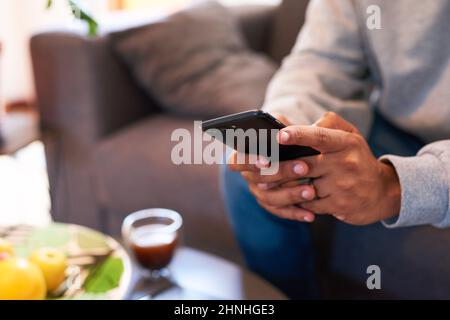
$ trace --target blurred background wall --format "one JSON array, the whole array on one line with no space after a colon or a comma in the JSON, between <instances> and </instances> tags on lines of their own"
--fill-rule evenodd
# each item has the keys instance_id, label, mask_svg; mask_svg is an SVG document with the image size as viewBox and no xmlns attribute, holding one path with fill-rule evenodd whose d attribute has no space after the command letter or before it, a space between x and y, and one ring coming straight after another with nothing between
<instances>
[{"instance_id":1,"label":"blurred background wall","mask_svg":"<svg viewBox=\"0 0 450 320\"><path fill-rule=\"evenodd\" d=\"M50 10L46 10L47 0L0 0L0 42L2 49L0 56L0 114L4 108L6 104L19 101L32 101L34 97L34 87L32 79L31 66L28 49L28 40L32 34L46 30L67 30L80 31L84 27L72 19L66 0L54 0L54 7ZM78 0L79 3L96 17L100 23L100 30L114 27L114 20L119 24L121 19L117 19L117 15L135 15L135 21L140 20L148 14L161 14L171 12L197 0ZM221 2L230 5L267 3L272 4L281 2L279 0L222 0Z\"/></svg>"}]
</instances>

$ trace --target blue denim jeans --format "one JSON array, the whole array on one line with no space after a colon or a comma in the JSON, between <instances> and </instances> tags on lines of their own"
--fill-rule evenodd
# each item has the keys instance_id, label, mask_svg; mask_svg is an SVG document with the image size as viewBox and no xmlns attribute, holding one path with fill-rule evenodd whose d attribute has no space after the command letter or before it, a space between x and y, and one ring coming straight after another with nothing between
<instances>
[{"instance_id":1,"label":"blue denim jeans","mask_svg":"<svg viewBox=\"0 0 450 320\"><path fill-rule=\"evenodd\" d=\"M239 173L231 172L224 166L222 173L222 185L227 208L235 234L247 264L249 268L285 292L290 298L297 299L318 298L318 287L316 281L314 266L314 250L311 237L310 225L305 223L286 220L278 218L259 206ZM424 145L420 140L394 127L379 115L375 114L373 126L368 142L376 158L385 154L394 154L402 156L412 156Z\"/></svg>"}]
</instances>

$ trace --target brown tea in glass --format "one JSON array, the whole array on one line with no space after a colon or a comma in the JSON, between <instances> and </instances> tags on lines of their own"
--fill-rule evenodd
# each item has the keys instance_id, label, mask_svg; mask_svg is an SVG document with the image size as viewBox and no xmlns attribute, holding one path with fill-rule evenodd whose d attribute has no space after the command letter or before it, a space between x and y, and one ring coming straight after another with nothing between
<instances>
[{"instance_id":1,"label":"brown tea in glass","mask_svg":"<svg viewBox=\"0 0 450 320\"><path fill-rule=\"evenodd\" d=\"M141 267L147 271L147 277L155 279L159 279L173 258L179 239L179 231L182 225L182 218L177 212L166 209L147 209L132 214L126 217L123 223L122 230L123 239Z\"/></svg>"}]
</instances>

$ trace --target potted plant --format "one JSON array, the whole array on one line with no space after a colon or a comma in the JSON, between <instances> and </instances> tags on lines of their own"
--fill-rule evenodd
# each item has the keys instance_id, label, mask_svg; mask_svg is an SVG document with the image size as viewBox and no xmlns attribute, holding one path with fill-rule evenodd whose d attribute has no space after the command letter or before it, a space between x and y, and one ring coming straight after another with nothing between
<instances>
[{"instance_id":1,"label":"potted plant","mask_svg":"<svg viewBox=\"0 0 450 320\"><path fill-rule=\"evenodd\" d=\"M69 6L72 13L75 18L82 21L86 23L88 27L88 35L92 37L96 36L98 32L98 24L96 20L78 5L76 1L72 0L67 0ZM47 9L51 8L53 4L53 0L47 0Z\"/></svg>"}]
</instances>

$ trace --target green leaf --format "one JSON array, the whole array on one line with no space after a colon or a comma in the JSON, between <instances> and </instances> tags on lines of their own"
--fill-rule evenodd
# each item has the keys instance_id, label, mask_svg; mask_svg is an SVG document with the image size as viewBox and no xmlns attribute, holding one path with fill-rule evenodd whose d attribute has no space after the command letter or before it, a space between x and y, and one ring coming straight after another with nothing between
<instances>
[{"instance_id":1,"label":"green leaf","mask_svg":"<svg viewBox=\"0 0 450 320\"><path fill-rule=\"evenodd\" d=\"M88 25L88 34L91 38L92 37L96 36L98 33L98 24L96 20L86 12L73 0L68 0L68 3L70 7L72 14L75 18L84 22ZM49 9L53 6L53 0L47 0L46 8Z\"/></svg>"},{"instance_id":2,"label":"green leaf","mask_svg":"<svg viewBox=\"0 0 450 320\"><path fill-rule=\"evenodd\" d=\"M67 226L63 224L52 224L49 226L44 228L40 228L33 231L29 234L25 242L15 248L17 256L25 257L31 254L35 250L42 247L50 247L54 248L63 249L67 246L71 239L71 235L69 230Z\"/></svg>"},{"instance_id":3,"label":"green leaf","mask_svg":"<svg viewBox=\"0 0 450 320\"><path fill-rule=\"evenodd\" d=\"M121 277L124 270L123 262L121 258L113 257L109 257L97 268L92 269L84 284L84 288L87 293L105 293L119 286Z\"/></svg>"},{"instance_id":4,"label":"green leaf","mask_svg":"<svg viewBox=\"0 0 450 320\"><path fill-rule=\"evenodd\" d=\"M76 237L77 243L81 250L98 249L109 249L109 246L106 237L102 234L98 232L94 231L90 229L79 229L77 233L76 232Z\"/></svg>"},{"instance_id":5,"label":"green leaf","mask_svg":"<svg viewBox=\"0 0 450 320\"><path fill-rule=\"evenodd\" d=\"M88 35L92 37L96 36L98 33L98 24L94 18L92 17L77 5L73 0L69 0L69 4L72 12L75 18L85 22L88 24Z\"/></svg>"}]
</instances>

